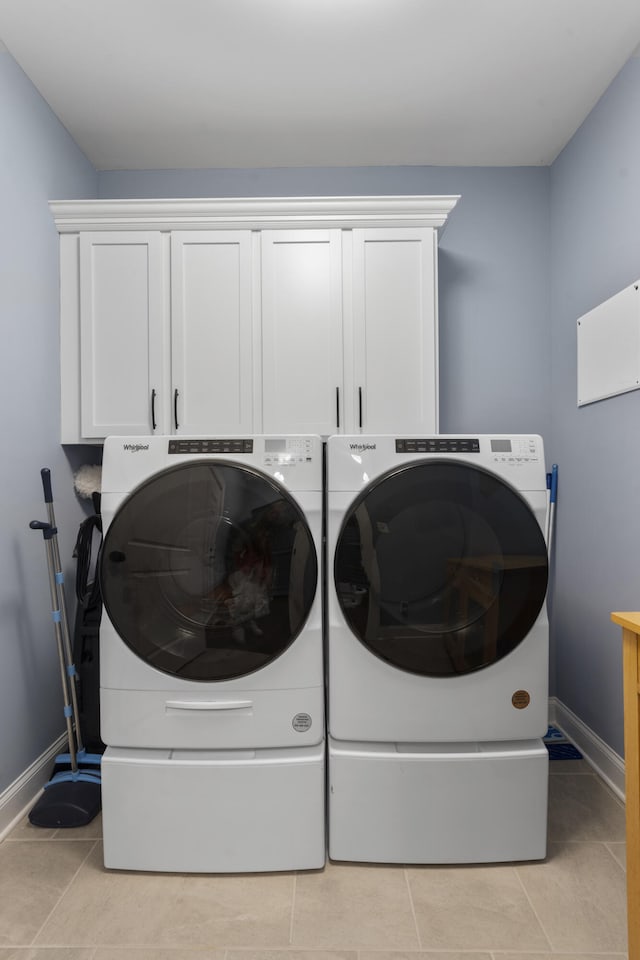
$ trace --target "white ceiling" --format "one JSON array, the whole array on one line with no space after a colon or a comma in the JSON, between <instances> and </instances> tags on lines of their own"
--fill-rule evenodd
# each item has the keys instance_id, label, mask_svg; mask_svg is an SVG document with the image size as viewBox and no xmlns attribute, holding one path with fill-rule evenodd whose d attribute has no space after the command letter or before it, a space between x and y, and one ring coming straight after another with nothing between
<instances>
[{"instance_id":1,"label":"white ceiling","mask_svg":"<svg viewBox=\"0 0 640 960\"><path fill-rule=\"evenodd\" d=\"M427 164L444 165L530 165L551 164L640 42L640 0L0 0L0 38L97 169L120 169Z\"/></svg>"}]
</instances>

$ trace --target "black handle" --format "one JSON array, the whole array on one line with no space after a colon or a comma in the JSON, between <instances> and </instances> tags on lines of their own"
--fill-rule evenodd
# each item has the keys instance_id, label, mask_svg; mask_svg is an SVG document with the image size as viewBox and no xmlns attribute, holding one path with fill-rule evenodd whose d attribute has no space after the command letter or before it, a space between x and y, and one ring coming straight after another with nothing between
<instances>
[{"instance_id":1,"label":"black handle","mask_svg":"<svg viewBox=\"0 0 640 960\"><path fill-rule=\"evenodd\" d=\"M41 468L41 475L44 494L44 500L47 505L53 502L51 479L50 468Z\"/></svg>"},{"instance_id":2,"label":"black handle","mask_svg":"<svg viewBox=\"0 0 640 960\"><path fill-rule=\"evenodd\" d=\"M177 387L174 391L174 419L175 429L177 430L179 426L178 421L178 413L177 415L178 401L179 393Z\"/></svg>"},{"instance_id":3,"label":"black handle","mask_svg":"<svg viewBox=\"0 0 640 960\"><path fill-rule=\"evenodd\" d=\"M336 416L337 428L340 429L340 410L339 391L339 387L336 387Z\"/></svg>"},{"instance_id":4,"label":"black handle","mask_svg":"<svg viewBox=\"0 0 640 960\"><path fill-rule=\"evenodd\" d=\"M155 410L155 406L156 390L152 388L151 395L151 412L152 426L152 430L155 431L156 427Z\"/></svg>"},{"instance_id":5,"label":"black handle","mask_svg":"<svg viewBox=\"0 0 640 960\"><path fill-rule=\"evenodd\" d=\"M363 424L362 419L362 388L361 386L358 388L359 392L359 426L361 429Z\"/></svg>"},{"instance_id":6,"label":"black handle","mask_svg":"<svg viewBox=\"0 0 640 960\"><path fill-rule=\"evenodd\" d=\"M29 525L32 530L41 530L45 540L51 539L57 534L57 528L48 522L32 520Z\"/></svg>"}]
</instances>

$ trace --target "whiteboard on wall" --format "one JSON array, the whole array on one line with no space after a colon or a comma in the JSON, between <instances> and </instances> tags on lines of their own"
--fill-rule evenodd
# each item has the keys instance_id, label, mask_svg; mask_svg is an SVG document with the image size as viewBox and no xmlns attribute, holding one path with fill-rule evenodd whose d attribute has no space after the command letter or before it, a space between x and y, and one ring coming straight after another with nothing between
<instances>
[{"instance_id":1,"label":"whiteboard on wall","mask_svg":"<svg viewBox=\"0 0 640 960\"><path fill-rule=\"evenodd\" d=\"M577 322L577 391L578 407L626 392L640 388L640 279L582 316Z\"/></svg>"}]
</instances>

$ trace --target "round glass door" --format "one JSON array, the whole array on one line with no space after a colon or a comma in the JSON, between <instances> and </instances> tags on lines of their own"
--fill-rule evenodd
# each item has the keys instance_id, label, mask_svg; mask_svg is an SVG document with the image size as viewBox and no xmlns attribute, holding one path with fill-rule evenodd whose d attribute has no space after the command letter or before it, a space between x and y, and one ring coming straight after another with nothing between
<instances>
[{"instance_id":1,"label":"round glass door","mask_svg":"<svg viewBox=\"0 0 640 960\"><path fill-rule=\"evenodd\" d=\"M548 575L547 552L543 534L529 506L510 486L484 470L458 462L430 460L392 470L360 494L349 509L338 537L334 565L335 586L342 612L352 632L374 654L395 667L423 676L444 677L466 674L486 667L512 652L530 631L545 601Z\"/></svg>"},{"instance_id":2,"label":"round glass door","mask_svg":"<svg viewBox=\"0 0 640 960\"><path fill-rule=\"evenodd\" d=\"M311 608L317 587L317 558L312 536L300 508L283 488L250 468L220 461L195 461L170 468L139 486L119 508L105 535L101 558L100 582L105 609L118 634L137 656L162 672L192 681L218 681L250 674L280 656L300 634Z\"/></svg>"}]
</instances>

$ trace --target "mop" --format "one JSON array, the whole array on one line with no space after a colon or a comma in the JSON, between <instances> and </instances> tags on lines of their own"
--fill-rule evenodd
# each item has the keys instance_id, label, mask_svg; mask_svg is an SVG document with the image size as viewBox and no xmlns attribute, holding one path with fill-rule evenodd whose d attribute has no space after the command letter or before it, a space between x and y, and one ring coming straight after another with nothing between
<instances>
[{"instance_id":1,"label":"mop","mask_svg":"<svg viewBox=\"0 0 640 960\"><path fill-rule=\"evenodd\" d=\"M45 502L48 514L48 521L31 521L30 528L41 531L45 543L53 623L59 659L68 747L68 752L57 756L55 765L69 767L55 772L45 787L44 792L29 813L29 820L34 825L48 828L77 827L89 823L101 809L100 754L87 754L82 741L78 710L76 673L73 659L64 592L64 581L57 539L50 472L49 468L42 468L41 473Z\"/></svg>"}]
</instances>

